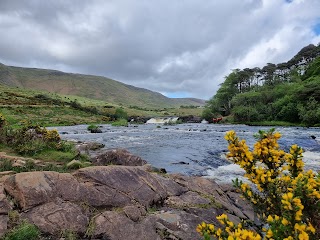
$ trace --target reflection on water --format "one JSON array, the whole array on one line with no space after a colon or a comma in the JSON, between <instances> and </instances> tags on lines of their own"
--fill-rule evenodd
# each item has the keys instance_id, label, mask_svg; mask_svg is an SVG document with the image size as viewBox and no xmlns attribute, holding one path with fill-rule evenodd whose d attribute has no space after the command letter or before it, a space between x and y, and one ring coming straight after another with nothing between
<instances>
[{"instance_id":1,"label":"reflection on water","mask_svg":"<svg viewBox=\"0 0 320 240\"><path fill-rule=\"evenodd\" d=\"M268 127L254 127L242 125L187 124L183 124L172 126L164 126L158 127L154 124L145 124L126 127L113 127L110 125L102 125L102 133L93 134L86 131L87 125L81 125L56 128L64 139L71 139L81 141L93 141L104 143L107 149L114 148L126 148L132 153L140 156L156 167L164 168L169 172L178 172L191 175L209 175L221 181L227 181L243 174L241 169L227 161L224 156L227 151L227 144L224 138L225 133L230 130L235 130L240 138L246 139L249 146L252 147L255 141L253 135L261 129L268 130ZM280 146L287 151L292 144L297 144L305 149L304 158L307 167L316 170L320 170L320 143L319 145L320 135L319 128L280 127L275 129L283 135L279 142ZM311 138L313 135L315 139Z\"/></svg>"}]
</instances>

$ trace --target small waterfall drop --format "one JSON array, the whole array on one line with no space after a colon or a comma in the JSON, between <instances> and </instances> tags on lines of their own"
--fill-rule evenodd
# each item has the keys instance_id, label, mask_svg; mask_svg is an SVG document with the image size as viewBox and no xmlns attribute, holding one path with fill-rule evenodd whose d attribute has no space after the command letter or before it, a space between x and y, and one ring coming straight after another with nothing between
<instances>
[{"instance_id":1,"label":"small waterfall drop","mask_svg":"<svg viewBox=\"0 0 320 240\"><path fill-rule=\"evenodd\" d=\"M178 117L159 117L157 118L152 118L150 119L145 123L150 124L163 124L173 122L171 123L176 123L178 119Z\"/></svg>"}]
</instances>

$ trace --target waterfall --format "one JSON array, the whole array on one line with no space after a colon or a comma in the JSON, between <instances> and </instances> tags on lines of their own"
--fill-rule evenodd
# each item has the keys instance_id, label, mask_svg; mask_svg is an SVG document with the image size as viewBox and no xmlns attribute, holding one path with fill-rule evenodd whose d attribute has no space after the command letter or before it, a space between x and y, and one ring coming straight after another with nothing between
<instances>
[{"instance_id":1,"label":"waterfall","mask_svg":"<svg viewBox=\"0 0 320 240\"><path fill-rule=\"evenodd\" d=\"M158 118L153 118L149 119L146 123L151 124L162 124L171 122L174 123L178 120L179 117L156 117Z\"/></svg>"}]
</instances>

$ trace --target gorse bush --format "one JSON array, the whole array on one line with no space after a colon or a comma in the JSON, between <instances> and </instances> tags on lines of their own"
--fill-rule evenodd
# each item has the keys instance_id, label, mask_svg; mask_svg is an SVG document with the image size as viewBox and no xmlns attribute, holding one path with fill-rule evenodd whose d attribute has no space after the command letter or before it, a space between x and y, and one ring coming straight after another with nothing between
<instances>
[{"instance_id":1,"label":"gorse bush","mask_svg":"<svg viewBox=\"0 0 320 240\"><path fill-rule=\"evenodd\" d=\"M0 144L8 146L15 150L17 153L25 155L34 155L42 151L47 150L55 150L65 152L72 151L73 146L66 142L61 140L59 133L55 130L49 130L43 127L33 124L29 122L25 122L21 128L15 129L8 125L4 124L0 129Z\"/></svg>"},{"instance_id":2,"label":"gorse bush","mask_svg":"<svg viewBox=\"0 0 320 240\"><path fill-rule=\"evenodd\" d=\"M239 140L234 131L228 132L225 137L229 144L228 148L229 150L228 157L246 171L245 176L249 179L252 184L244 183L235 179L234 184L246 199L250 201L261 223L260 227L255 225L255 230L245 228L245 223L235 224L228 220L227 215L223 214L217 217L218 221L225 227L217 228L212 224L204 222L198 225L197 230L206 240L212 237L229 240L236 239L260 239L289 240L320 239L320 174L316 174L311 170L305 172L303 169L304 164L302 160L302 149L296 145L293 145L288 153L280 149L277 141L282 136L272 129L268 132L260 131L257 137L259 139L254 146L253 151L249 151L249 147L246 144L245 140Z\"/></svg>"}]
</instances>

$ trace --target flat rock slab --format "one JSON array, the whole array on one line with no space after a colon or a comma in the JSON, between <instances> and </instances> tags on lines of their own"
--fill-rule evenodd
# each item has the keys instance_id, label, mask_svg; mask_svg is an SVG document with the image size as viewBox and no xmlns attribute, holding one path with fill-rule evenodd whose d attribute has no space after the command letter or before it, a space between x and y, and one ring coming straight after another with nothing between
<instances>
[{"instance_id":1,"label":"flat rock slab","mask_svg":"<svg viewBox=\"0 0 320 240\"><path fill-rule=\"evenodd\" d=\"M170 195L178 195L184 192L184 188L180 186L175 182L169 179L167 179L156 174L149 173L138 167L112 166L103 166L99 167L90 167L78 170L74 175L79 181L91 183L91 190L94 185L99 186L105 186L116 191L129 199L132 203L136 202L143 206L149 206L162 201ZM128 201L122 205L129 205Z\"/></svg>"},{"instance_id":2,"label":"flat rock slab","mask_svg":"<svg viewBox=\"0 0 320 240\"><path fill-rule=\"evenodd\" d=\"M4 187L8 194L16 199L19 205L24 210L29 209L35 206L49 202L56 198L76 202L85 202L94 207L121 207L135 203L139 204L146 207L162 201L170 195L179 195L183 193L185 189L172 180L145 171L141 168L136 167L118 166L97 166L95 167L90 167L78 170L75 174L51 172L29 172L21 173L8 177L4 182Z\"/></svg>"},{"instance_id":3,"label":"flat rock slab","mask_svg":"<svg viewBox=\"0 0 320 240\"><path fill-rule=\"evenodd\" d=\"M219 226L216 216L226 212L232 221L239 222L241 218L252 218L250 211L238 197L236 192L225 192L212 180L200 177L190 177L182 175L168 175L164 176L147 171L144 166L112 166L94 166L80 169L71 174L46 171L42 172L28 172L5 176L1 177L0 192L0 216L4 216L0 221L4 228L0 228L0 235L6 231L8 219L8 213L12 208L7 200L8 194L17 205L15 209L20 211L20 217L29 221L39 227L42 232L53 236L57 236L67 230L78 234L78 238L90 233L91 239L106 239L147 240L152 239L189 240L202 239L195 229L197 225L203 221L212 222ZM146 212L150 207L159 209L155 212Z\"/></svg>"},{"instance_id":4,"label":"flat rock slab","mask_svg":"<svg viewBox=\"0 0 320 240\"><path fill-rule=\"evenodd\" d=\"M161 240L160 236L157 234L155 226L155 220L149 217L145 219L138 223L135 222L126 217L123 213L121 213L110 211L106 211L96 217L94 221L94 226L95 226L92 238L98 238L114 240L124 240L122 239L131 240Z\"/></svg>"},{"instance_id":5,"label":"flat rock slab","mask_svg":"<svg viewBox=\"0 0 320 240\"><path fill-rule=\"evenodd\" d=\"M83 209L79 206L75 204L68 202L64 202L58 199L54 202L46 203L42 205L35 207L29 211L22 214L22 218L28 219L32 223L34 224L43 232L51 234L55 234L60 233L66 230L74 232L80 234L84 235L89 222L89 218L85 215Z\"/></svg>"}]
</instances>

